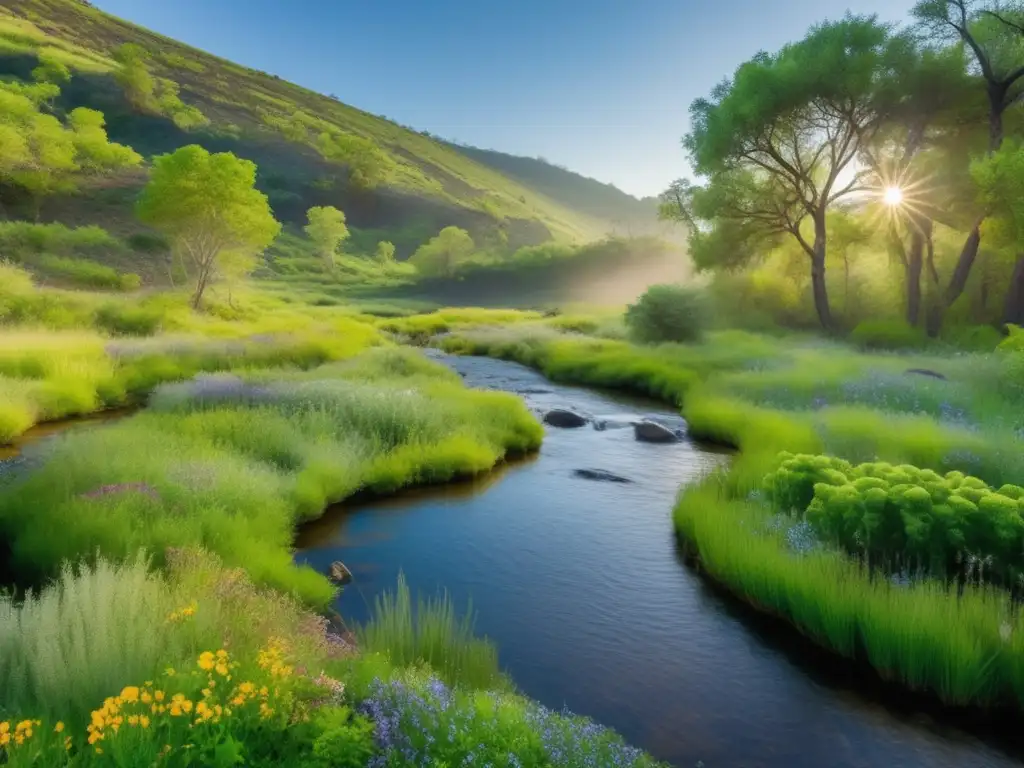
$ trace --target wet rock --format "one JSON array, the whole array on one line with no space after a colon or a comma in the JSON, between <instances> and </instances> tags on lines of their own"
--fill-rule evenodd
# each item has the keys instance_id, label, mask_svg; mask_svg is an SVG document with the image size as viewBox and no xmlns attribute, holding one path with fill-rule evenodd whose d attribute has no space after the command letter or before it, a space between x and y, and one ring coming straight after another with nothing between
<instances>
[{"instance_id":1,"label":"wet rock","mask_svg":"<svg viewBox=\"0 0 1024 768\"><path fill-rule=\"evenodd\" d=\"M563 428L577 428L585 426L589 421L586 417L574 411L566 409L553 409L544 414L543 421L551 426Z\"/></svg>"},{"instance_id":2,"label":"wet rock","mask_svg":"<svg viewBox=\"0 0 1024 768\"><path fill-rule=\"evenodd\" d=\"M553 390L547 389L526 387L528 388L520 388L515 390L516 393L522 395L532 395L551 394Z\"/></svg>"},{"instance_id":3,"label":"wet rock","mask_svg":"<svg viewBox=\"0 0 1024 768\"><path fill-rule=\"evenodd\" d=\"M599 418L595 420L593 424L594 428L599 431L619 429L624 429L634 426L637 422L632 420L615 418Z\"/></svg>"},{"instance_id":4,"label":"wet rock","mask_svg":"<svg viewBox=\"0 0 1024 768\"><path fill-rule=\"evenodd\" d=\"M636 440L643 442L660 443L672 443L677 442L681 439L681 435L668 427L656 422L644 420L638 423L634 424L634 433Z\"/></svg>"},{"instance_id":5,"label":"wet rock","mask_svg":"<svg viewBox=\"0 0 1024 768\"><path fill-rule=\"evenodd\" d=\"M574 475L581 478L597 481L610 482L628 484L633 482L632 480L601 469L575 469Z\"/></svg>"},{"instance_id":6,"label":"wet rock","mask_svg":"<svg viewBox=\"0 0 1024 768\"><path fill-rule=\"evenodd\" d=\"M330 566L328 570L328 576L331 581L338 585L345 585L351 582L353 578L351 571L340 561L334 561Z\"/></svg>"},{"instance_id":7,"label":"wet rock","mask_svg":"<svg viewBox=\"0 0 1024 768\"><path fill-rule=\"evenodd\" d=\"M942 380L946 380L946 376L938 372L929 369L913 368L906 371L907 374L912 374L926 376Z\"/></svg>"}]
</instances>

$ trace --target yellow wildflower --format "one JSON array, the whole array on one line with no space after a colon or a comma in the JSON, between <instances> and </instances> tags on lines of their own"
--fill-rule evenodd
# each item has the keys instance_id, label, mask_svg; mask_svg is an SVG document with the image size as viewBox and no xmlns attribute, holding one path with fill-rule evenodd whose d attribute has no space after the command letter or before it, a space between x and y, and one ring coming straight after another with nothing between
<instances>
[{"instance_id":1,"label":"yellow wildflower","mask_svg":"<svg viewBox=\"0 0 1024 768\"><path fill-rule=\"evenodd\" d=\"M65 739L64 745L66 750L70 752L72 745L72 740L70 736L66 736Z\"/></svg>"},{"instance_id":2,"label":"yellow wildflower","mask_svg":"<svg viewBox=\"0 0 1024 768\"><path fill-rule=\"evenodd\" d=\"M8 745L11 737L9 732L0 733L0 747L4 747Z\"/></svg>"},{"instance_id":3,"label":"yellow wildflower","mask_svg":"<svg viewBox=\"0 0 1024 768\"><path fill-rule=\"evenodd\" d=\"M149 727L150 723L150 718L144 714L139 717L139 725L144 729Z\"/></svg>"},{"instance_id":4,"label":"yellow wildflower","mask_svg":"<svg viewBox=\"0 0 1024 768\"><path fill-rule=\"evenodd\" d=\"M150 704L153 700L153 695L146 691L143 691L140 696L141 703L146 704Z\"/></svg>"},{"instance_id":5,"label":"yellow wildflower","mask_svg":"<svg viewBox=\"0 0 1024 768\"><path fill-rule=\"evenodd\" d=\"M127 686L121 691L120 698L127 703L132 703L139 700L140 692L139 688L136 686Z\"/></svg>"},{"instance_id":6,"label":"yellow wildflower","mask_svg":"<svg viewBox=\"0 0 1024 768\"><path fill-rule=\"evenodd\" d=\"M175 670L173 668L169 667L165 669L165 673L163 673L167 676L175 676L176 674Z\"/></svg>"},{"instance_id":7,"label":"yellow wildflower","mask_svg":"<svg viewBox=\"0 0 1024 768\"><path fill-rule=\"evenodd\" d=\"M227 665L222 662L218 662L215 667L215 671L222 676L228 676L229 673Z\"/></svg>"},{"instance_id":8,"label":"yellow wildflower","mask_svg":"<svg viewBox=\"0 0 1024 768\"><path fill-rule=\"evenodd\" d=\"M213 653L207 651L201 654L197 662L199 667L204 670L210 670L214 668L215 664L215 658Z\"/></svg>"},{"instance_id":9,"label":"yellow wildflower","mask_svg":"<svg viewBox=\"0 0 1024 768\"><path fill-rule=\"evenodd\" d=\"M164 691L158 690L153 693L154 699L158 702L162 702L165 697Z\"/></svg>"},{"instance_id":10,"label":"yellow wildflower","mask_svg":"<svg viewBox=\"0 0 1024 768\"><path fill-rule=\"evenodd\" d=\"M64 723L62 721L58 721L54 728L54 733L60 733L64 731L65 727Z\"/></svg>"}]
</instances>

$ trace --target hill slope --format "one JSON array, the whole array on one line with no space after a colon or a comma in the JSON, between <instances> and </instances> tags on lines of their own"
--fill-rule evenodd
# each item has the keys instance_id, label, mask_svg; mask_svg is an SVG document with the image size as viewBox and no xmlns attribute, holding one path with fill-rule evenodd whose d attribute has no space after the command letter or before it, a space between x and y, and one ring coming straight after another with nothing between
<instances>
[{"instance_id":1,"label":"hill slope","mask_svg":"<svg viewBox=\"0 0 1024 768\"><path fill-rule=\"evenodd\" d=\"M652 198L638 199L613 186L582 175L540 159L513 155L498 151L457 144L450 144L453 148L475 161L491 168L558 203L610 224L615 234L632 236L657 233L662 229L657 220L658 201Z\"/></svg>"},{"instance_id":2,"label":"hill slope","mask_svg":"<svg viewBox=\"0 0 1024 768\"><path fill-rule=\"evenodd\" d=\"M538 183L495 162L487 153L475 157L462 150L267 74L242 67L115 18L77 0L0 0L0 75L26 78L44 53L70 66L75 76L63 90L57 108L91 107L105 112L111 139L131 146L147 157L195 142L213 151L229 150L260 165L259 186L268 193L279 219L297 223L310 205L333 204L345 210L353 227L386 231L403 255L445 225L463 226L480 239L500 241L511 246L537 243L552 239L581 242L598 238L615 229L615 203L596 205L583 194L576 202L573 192ZM185 105L199 109L209 124L186 131L168 116L132 106L115 79L114 51L125 42L140 45L149 55L147 65L155 78L174 81ZM43 218L73 222L101 222L117 233L134 227L127 204L142 180L137 177L81 198L51 201ZM386 170L380 183L370 190L353 182L352 163L324 151L323 136L332 141L353 141L382 155Z\"/></svg>"}]
</instances>

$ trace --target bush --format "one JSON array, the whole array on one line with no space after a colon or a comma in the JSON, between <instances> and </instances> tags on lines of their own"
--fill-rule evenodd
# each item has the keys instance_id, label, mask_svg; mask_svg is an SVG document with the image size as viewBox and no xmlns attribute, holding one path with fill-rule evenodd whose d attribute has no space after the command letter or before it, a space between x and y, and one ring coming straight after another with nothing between
<instances>
[{"instance_id":1,"label":"bush","mask_svg":"<svg viewBox=\"0 0 1024 768\"><path fill-rule=\"evenodd\" d=\"M138 274L132 273L127 273L120 276L119 282L119 286L122 291L128 292L140 289L142 283L141 278Z\"/></svg>"},{"instance_id":2,"label":"bush","mask_svg":"<svg viewBox=\"0 0 1024 768\"><path fill-rule=\"evenodd\" d=\"M1019 354L1024 353L1024 328L1014 325L1007 325L1008 336L998 345L997 350L1001 353L1014 353Z\"/></svg>"},{"instance_id":3,"label":"bush","mask_svg":"<svg viewBox=\"0 0 1024 768\"><path fill-rule=\"evenodd\" d=\"M165 237L161 234L144 232L134 234L128 237L127 244L135 251L141 253L156 254L169 252L171 248L169 243Z\"/></svg>"},{"instance_id":4,"label":"bush","mask_svg":"<svg viewBox=\"0 0 1024 768\"><path fill-rule=\"evenodd\" d=\"M39 258L37 262L38 267L45 273L53 277L63 279L80 287L122 289L122 276L114 269L92 261L81 259L68 258L57 256L46 255Z\"/></svg>"},{"instance_id":5,"label":"bush","mask_svg":"<svg viewBox=\"0 0 1024 768\"><path fill-rule=\"evenodd\" d=\"M625 317L625 321L633 338L641 343L690 342L700 340L708 321L708 306L703 292L695 288L679 285L665 284L652 286L632 305L628 307Z\"/></svg>"},{"instance_id":6,"label":"bush","mask_svg":"<svg viewBox=\"0 0 1024 768\"><path fill-rule=\"evenodd\" d=\"M904 321L894 320L867 320L858 324L850 334L850 340L855 344L865 349L896 350L916 349L923 347L927 344L927 338L923 330L911 326Z\"/></svg>"},{"instance_id":7,"label":"bush","mask_svg":"<svg viewBox=\"0 0 1024 768\"><path fill-rule=\"evenodd\" d=\"M114 335L125 336L153 336L160 328L165 313L156 308L141 307L112 302L103 305L96 310L94 321L96 328Z\"/></svg>"},{"instance_id":8,"label":"bush","mask_svg":"<svg viewBox=\"0 0 1024 768\"><path fill-rule=\"evenodd\" d=\"M951 326L943 330L942 339L953 346L969 351L990 352L1000 346L1004 339L1004 334L992 326L988 325L974 325L970 326Z\"/></svg>"}]
</instances>

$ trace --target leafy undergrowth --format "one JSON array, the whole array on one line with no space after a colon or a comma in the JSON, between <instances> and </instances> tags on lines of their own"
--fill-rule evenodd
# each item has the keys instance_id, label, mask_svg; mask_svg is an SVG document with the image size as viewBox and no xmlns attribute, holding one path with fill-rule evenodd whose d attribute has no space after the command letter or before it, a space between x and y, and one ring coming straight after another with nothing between
<instances>
[{"instance_id":1,"label":"leafy undergrowth","mask_svg":"<svg viewBox=\"0 0 1024 768\"><path fill-rule=\"evenodd\" d=\"M913 578L893 580L835 546L806 546L808 530L786 520L788 511L765 502L765 475L777 469L781 452L826 454L851 463L876 462L911 465L919 477L943 476L944 482L970 475L981 494L995 499L962 507L964 515L1000 515L1024 477L1021 437L1024 424L1024 367L1018 351L937 356L858 353L842 344L811 339L772 339L740 332L714 332L701 344L639 347L612 340L561 334L549 328L524 327L463 331L440 340L449 352L490 355L532 365L557 380L625 389L681 405L691 435L740 449L730 467L683 491L674 513L676 530L710 575L753 606L789 620L802 633L839 654L866 660L884 677L936 695L952 704L1024 706L1024 624L1004 588L968 580L961 591L916 570ZM983 562L1018 534L1019 513L1016 518L975 520L975 530L993 534L987 548L969 554ZM844 546L855 549L864 543L851 534ZM916 552L906 541L901 562Z\"/></svg>"},{"instance_id":2,"label":"leafy undergrowth","mask_svg":"<svg viewBox=\"0 0 1024 768\"><path fill-rule=\"evenodd\" d=\"M278 591L257 589L241 569L226 569L216 557L196 550L174 552L164 573L151 573L143 557L117 567L104 560L74 571L67 567L60 580L19 605L4 597L0 604L0 760L11 766L268 766L293 765L320 768L406 767L433 765L545 766L571 768L597 765L654 768L656 763L608 730L568 713L554 713L507 690L487 691L473 687L472 682L501 679L495 655L486 653L474 667L451 668L440 678L420 659L411 664L364 648L361 654L343 637L329 632L327 623ZM451 618L450 600L431 604L417 615L414 630L456 647L466 640ZM381 615L368 630L379 638L387 637L391 623ZM452 673L463 675L463 684L452 684Z\"/></svg>"},{"instance_id":3,"label":"leafy undergrowth","mask_svg":"<svg viewBox=\"0 0 1024 768\"><path fill-rule=\"evenodd\" d=\"M454 477L485 471L508 455L538 448L543 431L520 400L511 395L466 389L455 374L411 351L385 347L346 361L309 370L256 371L247 376L208 376L157 390L147 411L104 428L67 434L29 459L36 464L0 492L0 529L9 542L12 568L29 583L54 572L62 562L98 550L108 557L126 557L143 548L160 557L168 547L202 546L220 554L228 564L244 566L258 583L273 585L316 605L326 605L335 593L324 577L291 563L290 546L295 524L320 515L326 506L362 490L385 494L407 485L450 481Z\"/></svg>"}]
</instances>

